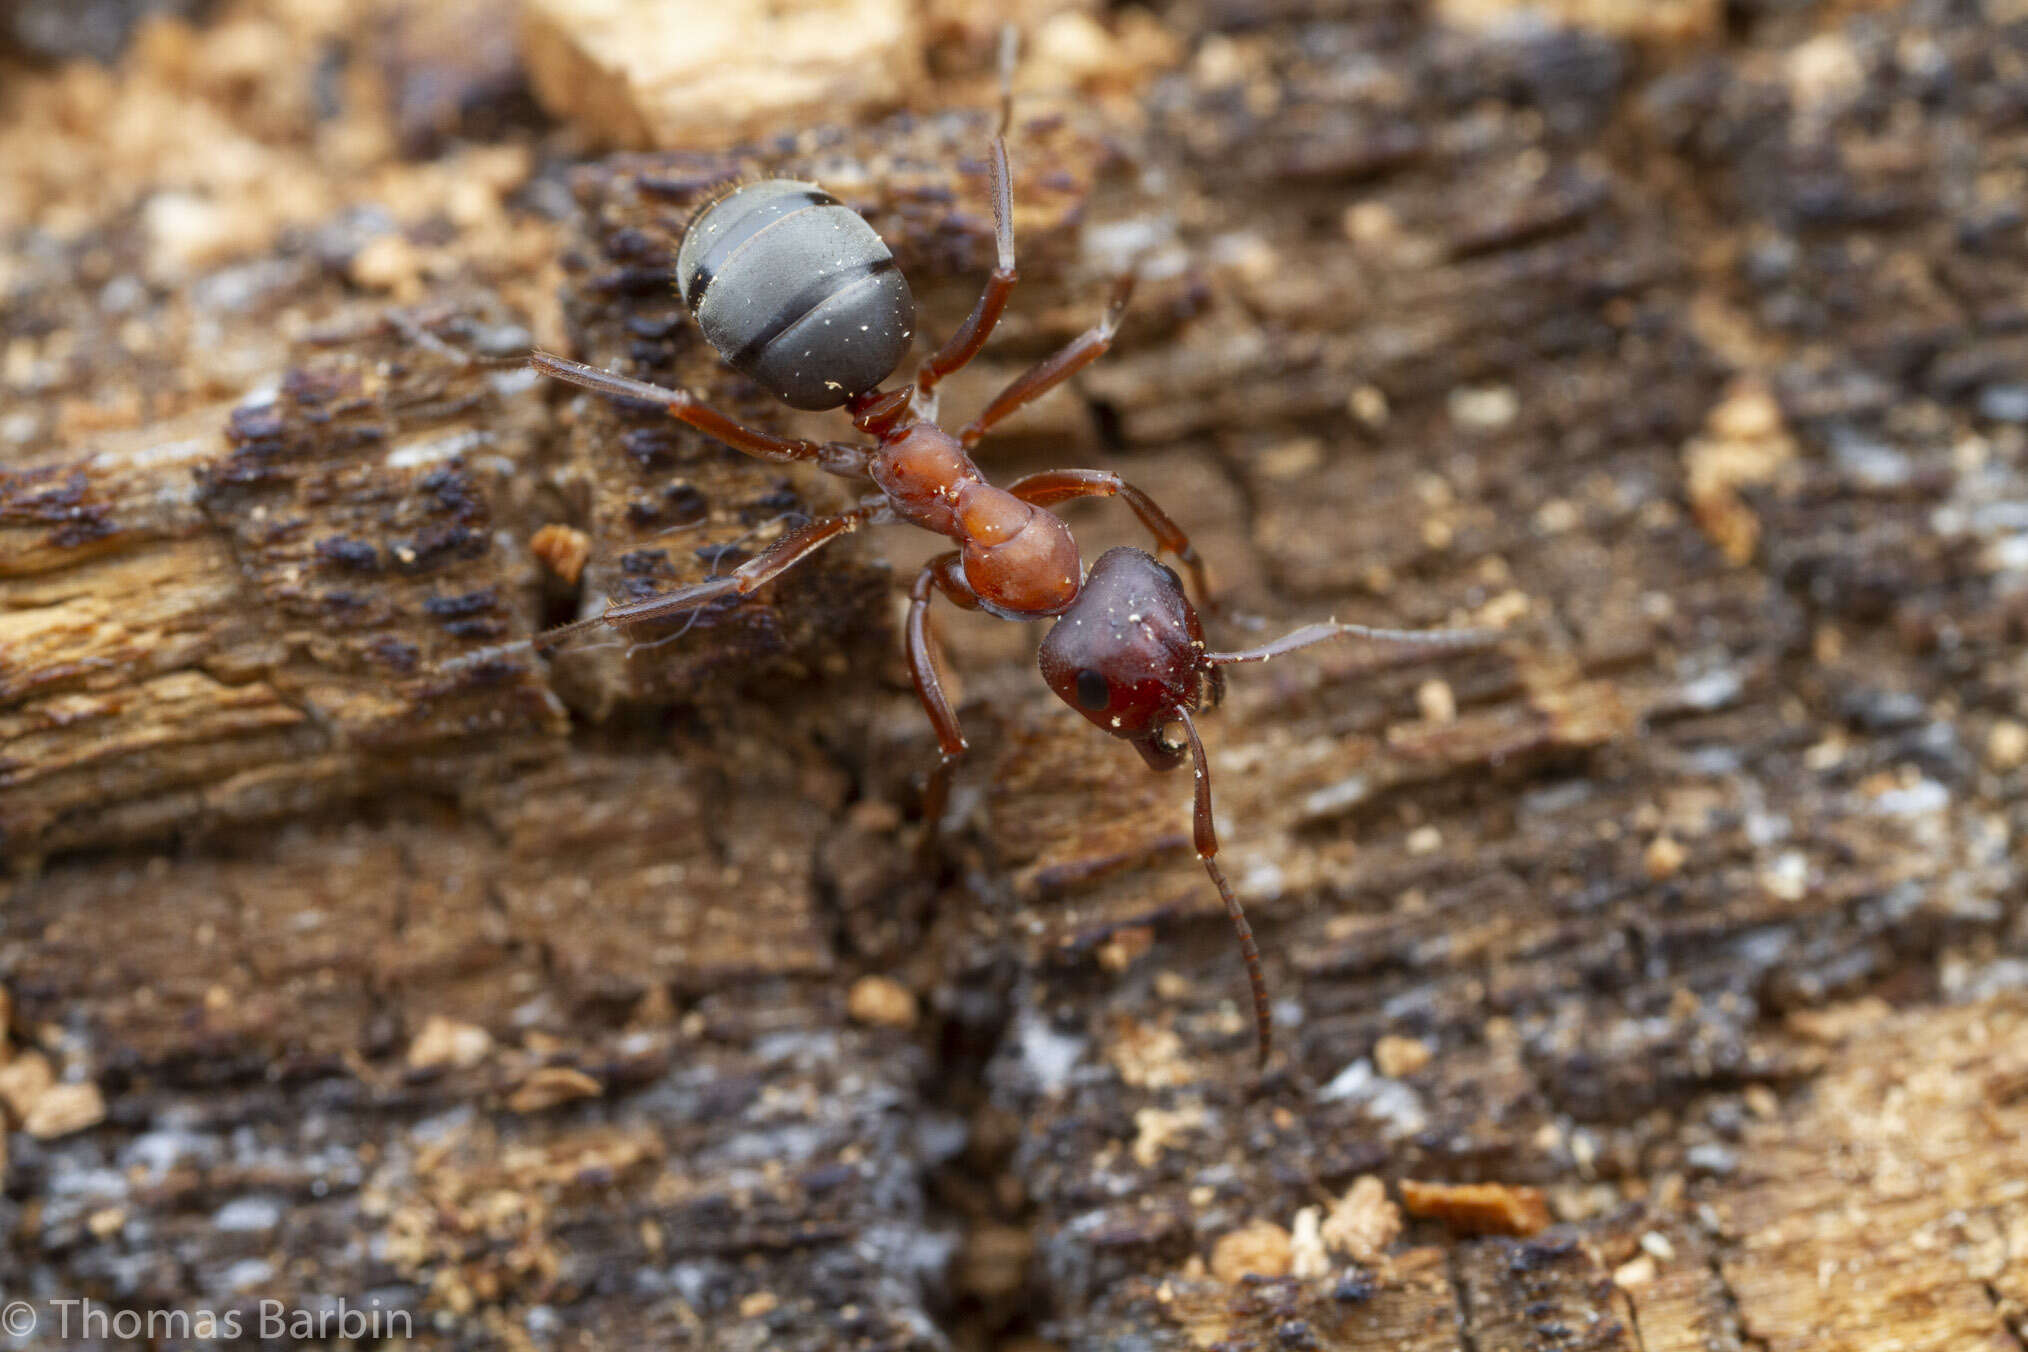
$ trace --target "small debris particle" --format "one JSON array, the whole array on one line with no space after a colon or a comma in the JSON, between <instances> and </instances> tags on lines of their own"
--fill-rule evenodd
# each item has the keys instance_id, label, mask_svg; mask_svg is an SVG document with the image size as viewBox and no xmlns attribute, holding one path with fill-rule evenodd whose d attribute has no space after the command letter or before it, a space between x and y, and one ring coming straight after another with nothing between
<instances>
[{"instance_id":1,"label":"small debris particle","mask_svg":"<svg viewBox=\"0 0 2028 1352\"><path fill-rule=\"evenodd\" d=\"M1651 881L1661 881L1672 877L1680 871L1687 857L1684 847L1669 834L1665 833L1654 838L1645 849L1643 858L1644 870Z\"/></svg>"},{"instance_id":2,"label":"small debris particle","mask_svg":"<svg viewBox=\"0 0 2028 1352\"><path fill-rule=\"evenodd\" d=\"M1373 385L1363 385L1354 389L1347 401L1347 410L1351 416L1367 427L1376 429L1386 425L1391 410L1384 393Z\"/></svg>"},{"instance_id":3,"label":"small debris particle","mask_svg":"<svg viewBox=\"0 0 2028 1352\"><path fill-rule=\"evenodd\" d=\"M902 824L902 814L895 805L882 798L868 798L852 804L847 810L847 819L854 829L876 835L892 835Z\"/></svg>"},{"instance_id":4,"label":"small debris particle","mask_svg":"<svg viewBox=\"0 0 2028 1352\"><path fill-rule=\"evenodd\" d=\"M1761 872L1760 883L1769 895L1780 902L1800 902L1809 892L1810 872L1807 858L1800 851L1790 850L1779 855Z\"/></svg>"},{"instance_id":5,"label":"small debris particle","mask_svg":"<svg viewBox=\"0 0 2028 1352\"><path fill-rule=\"evenodd\" d=\"M1324 462L1324 449L1322 441L1314 437L1301 437L1271 447L1259 456L1260 472L1267 478L1283 482L1301 479L1314 473Z\"/></svg>"},{"instance_id":6,"label":"small debris particle","mask_svg":"<svg viewBox=\"0 0 2028 1352\"><path fill-rule=\"evenodd\" d=\"M391 293L400 301L419 295L422 260L418 251L397 233L384 233L368 241L353 258L349 270L351 281L367 290Z\"/></svg>"},{"instance_id":7,"label":"small debris particle","mask_svg":"<svg viewBox=\"0 0 2028 1352\"><path fill-rule=\"evenodd\" d=\"M1464 430L1483 432L1497 431L1513 423L1520 412L1518 396L1510 386L1498 385L1485 387L1462 387L1452 390L1447 399L1448 412L1453 423Z\"/></svg>"},{"instance_id":8,"label":"small debris particle","mask_svg":"<svg viewBox=\"0 0 2028 1352\"><path fill-rule=\"evenodd\" d=\"M482 1062L492 1049L493 1041L487 1030L475 1025L460 1023L438 1015L430 1015L408 1049L406 1060L409 1067L416 1070L447 1068L467 1069Z\"/></svg>"},{"instance_id":9,"label":"small debris particle","mask_svg":"<svg viewBox=\"0 0 2028 1352\"><path fill-rule=\"evenodd\" d=\"M866 975L854 982L847 996L847 1012L854 1021L870 1026L904 1029L914 1026L917 1016L916 998L909 989L893 979L878 975Z\"/></svg>"},{"instance_id":10,"label":"small debris particle","mask_svg":"<svg viewBox=\"0 0 2028 1352\"><path fill-rule=\"evenodd\" d=\"M1644 1253L1619 1266L1613 1273L1614 1284L1624 1290L1635 1290L1651 1284L1658 1274L1655 1259Z\"/></svg>"},{"instance_id":11,"label":"small debris particle","mask_svg":"<svg viewBox=\"0 0 2028 1352\"><path fill-rule=\"evenodd\" d=\"M1987 737L1985 754L1988 765L1995 770L2006 771L2018 768L2028 761L2028 726L2011 719L2002 719L1994 724Z\"/></svg>"},{"instance_id":12,"label":"small debris particle","mask_svg":"<svg viewBox=\"0 0 2028 1352\"><path fill-rule=\"evenodd\" d=\"M1152 948L1155 936L1151 926L1129 926L1115 932L1096 949L1096 956L1103 970L1116 975L1126 971Z\"/></svg>"},{"instance_id":13,"label":"small debris particle","mask_svg":"<svg viewBox=\"0 0 2028 1352\"><path fill-rule=\"evenodd\" d=\"M1747 1107L1757 1118L1769 1121L1774 1120L1780 1116L1780 1101L1774 1091L1765 1084L1750 1084L1743 1090L1743 1097Z\"/></svg>"},{"instance_id":14,"label":"small debris particle","mask_svg":"<svg viewBox=\"0 0 2028 1352\"><path fill-rule=\"evenodd\" d=\"M1525 617L1531 609L1531 601L1527 594L1517 589L1510 588L1480 606L1473 614L1473 623L1479 626L1491 628L1502 628Z\"/></svg>"},{"instance_id":15,"label":"small debris particle","mask_svg":"<svg viewBox=\"0 0 2028 1352\"><path fill-rule=\"evenodd\" d=\"M1109 1049L1109 1058L1125 1082L1135 1088L1154 1089L1174 1088L1192 1083L1197 1079L1197 1071L1185 1055L1182 1039L1171 1029L1127 1020Z\"/></svg>"},{"instance_id":16,"label":"small debris particle","mask_svg":"<svg viewBox=\"0 0 2028 1352\"><path fill-rule=\"evenodd\" d=\"M1331 1270L1331 1263L1321 1233L1319 1208L1307 1207L1299 1210L1294 1217L1291 1234L1291 1275L1300 1280L1316 1280L1325 1277Z\"/></svg>"},{"instance_id":17,"label":"small debris particle","mask_svg":"<svg viewBox=\"0 0 2028 1352\"><path fill-rule=\"evenodd\" d=\"M1418 856L1432 854L1443 848L1443 837L1441 832L1435 825L1425 825L1411 832L1406 839L1405 844L1409 854Z\"/></svg>"},{"instance_id":18,"label":"small debris particle","mask_svg":"<svg viewBox=\"0 0 2028 1352\"><path fill-rule=\"evenodd\" d=\"M1387 204L1369 201L1357 203L1347 208L1342 215L1341 228L1346 239L1353 244L1373 248L1388 245L1398 240L1402 232L1400 216ZM1379 394L1378 390L1369 385L1360 388Z\"/></svg>"},{"instance_id":19,"label":"small debris particle","mask_svg":"<svg viewBox=\"0 0 2028 1352\"><path fill-rule=\"evenodd\" d=\"M1829 1047L1877 1024L1892 1014L1892 1007L1877 995L1866 995L1840 1005L1826 1005L1820 1009L1795 1009L1787 1021L1789 1033Z\"/></svg>"},{"instance_id":20,"label":"small debris particle","mask_svg":"<svg viewBox=\"0 0 2028 1352\"><path fill-rule=\"evenodd\" d=\"M1403 1225L1401 1209L1388 1198L1383 1182L1372 1174L1356 1179L1322 1224L1321 1235L1327 1247L1366 1266L1376 1265L1400 1233Z\"/></svg>"},{"instance_id":21,"label":"small debris particle","mask_svg":"<svg viewBox=\"0 0 2028 1352\"><path fill-rule=\"evenodd\" d=\"M1389 1034L1378 1039L1373 1049L1374 1065L1381 1075L1390 1078L1401 1078L1415 1073L1427 1065L1434 1056L1432 1047L1418 1039Z\"/></svg>"},{"instance_id":22,"label":"small debris particle","mask_svg":"<svg viewBox=\"0 0 2028 1352\"><path fill-rule=\"evenodd\" d=\"M1134 1116L1137 1135L1132 1147L1133 1158L1144 1168L1154 1168L1165 1151L1178 1145L1182 1137L1204 1125L1206 1115L1201 1103L1187 1102L1177 1109L1171 1110L1150 1106L1137 1109Z\"/></svg>"},{"instance_id":23,"label":"small debris particle","mask_svg":"<svg viewBox=\"0 0 2028 1352\"><path fill-rule=\"evenodd\" d=\"M568 1067L553 1066L537 1069L522 1082L507 1099L507 1106L516 1113L531 1114L582 1098L597 1097L603 1092L600 1082L583 1071Z\"/></svg>"},{"instance_id":24,"label":"small debris particle","mask_svg":"<svg viewBox=\"0 0 2028 1352\"><path fill-rule=\"evenodd\" d=\"M1743 377L1708 414L1703 434L1688 441L1683 451L1688 492L1696 521L1729 562L1740 566L1754 558L1760 535L1759 518L1738 492L1741 488L1769 484L1796 455L1796 446L1786 429L1779 406L1765 382Z\"/></svg>"},{"instance_id":25,"label":"small debris particle","mask_svg":"<svg viewBox=\"0 0 2028 1352\"><path fill-rule=\"evenodd\" d=\"M1249 1275L1277 1279L1289 1274L1293 1256L1289 1232L1270 1221L1258 1220L1226 1234L1214 1245L1210 1261L1211 1273L1227 1285L1236 1285Z\"/></svg>"},{"instance_id":26,"label":"small debris particle","mask_svg":"<svg viewBox=\"0 0 2028 1352\"><path fill-rule=\"evenodd\" d=\"M1685 1154L1685 1160L1694 1170L1716 1177L1728 1176L1737 1170L1739 1161L1738 1152L1730 1147L1714 1142L1692 1146Z\"/></svg>"},{"instance_id":27,"label":"small debris particle","mask_svg":"<svg viewBox=\"0 0 2028 1352\"><path fill-rule=\"evenodd\" d=\"M1282 1346L1301 1352L1311 1352L1318 1347L1314 1334L1305 1320L1293 1319L1284 1321L1277 1326L1276 1333L1277 1342Z\"/></svg>"},{"instance_id":28,"label":"small debris particle","mask_svg":"<svg viewBox=\"0 0 2028 1352\"><path fill-rule=\"evenodd\" d=\"M1430 679L1418 686L1416 693L1417 705L1424 720L1435 725L1446 726L1455 722L1457 715L1457 704L1454 691L1448 683L1439 679Z\"/></svg>"},{"instance_id":29,"label":"small debris particle","mask_svg":"<svg viewBox=\"0 0 2028 1352\"><path fill-rule=\"evenodd\" d=\"M1639 1241L1642 1250L1658 1262L1673 1262L1676 1255L1673 1243L1661 1231L1650 1230L1643 1233Z\"/></svg>"},{"instance_id":30,"label":"small debris particle","mask_svg":"<svg viewBox=\"0 0 2028 1352\"><path fill-rule=\"evenodd\" d=\"M17 1122L25 1120L32 1106L54 1083L55 1075L47 1059L41 1053L31 1051L15 1058L0 1068L0 1103Z\"/></svg>"},{"instance_id":31,"label":"small debris particle","mask_svg":"<svg viewBox=\"0 0 2028 1352\"><path fill-rule=\"evenodd\" d=\"M102 1240L110 1238L121 1230L127 1222L128 1214L123 1207L106 1207L95 1210L87 1218L86 1227L94 1237Z\"/></svg>"},{"instance_id":32,"label":"small debris particle","mask_svg":"<svg viewBox=\"0 0 2028 1352\"><path fill-rule=\"evenodd\" d=\"M590 537L579 529L558 523L549 523L537 530L529 542L531 550L539 561L554 575L568 585L576 585L589 558Z\"/></svg>"},{"instance_id":33,"label":"small debris particle","mask_svg":"<svg viewBox=\"0 0 2028 1352\"><path fill-rule=\"evenodd\" d=\"M1113 40L1103 27L1088 15L1075 12L1062 12L1042 24L1033 39L1034 55L1040 63L1078 81L1105 74L1116 59Z\"/></svg>"},{"instance_id":34,"label":"small debris particle","mask_svg":"<svg viewBox=\"0 0 2028 1352\"><path fill-rule=\"evenodd\" d=\"M1546 535L1560 535L1575 529L1581 522L1581 513L1576 505L1564 498L1556 498L1543 503L1535 513L1534 524L1537 530Z\"/></svg>"},{"instance_id":35,"label":"small debris particle","mask_svg":"<svg viewBox=\"0 0 2028 1352\"><path fill-rule=\"evenodd\" d=\"M39 1096L24 1116L23 1129L30 1135L43 1140L58 1138L95 1126L105 1119L106 1107L103 1095L95 1084L84 1082L51 1085Z\"/></svg>"},{"instance_id":36,"label":"small debris particle","mask_svg":"<svg viewBox=\"0 0 2028 1352\"><path fill-rule=\"evenodd\" d=\"M1376 1294L1378 1287L1372 1274L1361 1268L1352 1268L1342 1274L1332 1290L1332 1299L1342 1304L1363 1304Z\"/></svg>"},{"instance_id":37,"label":"small debris particle","mask_svg":"<svg viewBox=\"0 0 2028 1352\"><path fill-rule=\"evenodd\" d=\"M777 1298L772 1292L760 1291L751 1293L742 1298L738 1307L740 1317L744 1319L755 1319L762 1318L776 1309L779 1303Z\"/></svg>"},{"instance_id":38,"label":"small debris particle","mask_svg":"<svg viewBox=\"0 0 2028 1352\"><path fill-rule=\"evenodd\" d=\"M1549 1226L1551 1220L1544 1194L1537 1188L1496 1183L1448 1184L1403 1180L1400 1185L1403 1205L1410 1215L1435 1219L1459 1232L1532 1236Z\"/></svg>"}]
</instances>

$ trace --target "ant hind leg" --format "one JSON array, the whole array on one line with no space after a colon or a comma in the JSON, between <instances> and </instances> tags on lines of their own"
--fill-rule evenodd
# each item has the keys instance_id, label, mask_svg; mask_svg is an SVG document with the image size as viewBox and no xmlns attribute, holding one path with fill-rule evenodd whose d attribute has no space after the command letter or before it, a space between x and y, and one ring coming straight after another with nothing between
<instances>
[{"instance_id":1,"label":"ant hind leg","mask_svg":"<svg viewBox=\"0 0 2028 1352\"><path fill-rule=\"evenodd\" d=\"M743 424L701 403L687 391L658 386L537 350L529 356L529 365L540 374L570 383L604 396L662 406L670 416L735 449L766 461L811 463L828 472L851 478L866 478L867 449L838 443L821 444L802 439L777 436Z\"/></svg>"},{"instance_id":2,"label":"ant hind leg","mask_svg":"<svg viewBox=\"0 0 2028 1352\"><path fill-rule=\"evenodd\" d=\"M883 501L811 523L782 537L767 549L727 575L637 600L610 605L601 614L545 631L533 640L538 649L550 650L569 637L603 625L621 628L670 618L695 611L727 596L745 596L777 577L838 537L858 528L887 508Z\"/></svg>"}]
</instances>

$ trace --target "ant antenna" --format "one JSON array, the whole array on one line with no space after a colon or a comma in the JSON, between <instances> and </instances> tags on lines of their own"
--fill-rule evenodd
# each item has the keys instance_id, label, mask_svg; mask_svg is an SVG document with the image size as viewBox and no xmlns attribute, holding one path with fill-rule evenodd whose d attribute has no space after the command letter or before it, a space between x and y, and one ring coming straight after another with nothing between
<instances>
[{"instance_id":1,"label":"ant antenna","mask_svg":"<svg viewBox=\"0 0 2028 1352\"><path fill-rule=\"evenodd\" d=\"M1237 936L1251 988L1255 1016L1259 1067L1265 1069L1272 1050L1272 1021L1270 1003L1258 949L1243 909L1215 859L1218 848L1213 819L1208 761L1189 709L1179 707L1176 712L1183 726L1193 761L1195 786L1194 841L1197 856L1220 895Z\"/></svg>"},{"instance_id":2,"label":"ant antenna","mask_svg":"<svg viewBox=\"0 0 2028 1352\"><path fill-rule=\"evenodd\" d=\"M1329 621L1301 627L1274 641L1251 649L1203 654L1204 663L1214 666L1259 662L1339 636L1412 646L1450 647L1460 649L1489 646L1504 637L1504 630L1468 628L1440 630L1400 630Z\"/></svg>"},{"instance_id":3,"label":"ant antenna","mask_svg":"<svg viewBox=\"0 0 2028 1352\"><path fill-rule=\"evenodd\" d=\"M1019 40L1018 26L1010 22L1002 26L999 43L998 61L1001 89L1001 118L998 133L1004 137L1011 125L1014 75L1017 63Z\"/></svg>"},{"instance_id":4,"label":"ant antenna","mask_svg":"<svg viewBox=\"0 0 2028 1352\"><path fill-rule=\"evenodd\" d=\"M1014 94L1013 87L1020 35L1015 24L1009 23L1002 27L999 49L1000 86L1000 118L993 144L995 171L993 178L993 206L996 228L996 267L1011 276L1015 269L1012 227L1011 175L1006 148L1006 139L1011 127Z\"/></svg>"}]
</instances>

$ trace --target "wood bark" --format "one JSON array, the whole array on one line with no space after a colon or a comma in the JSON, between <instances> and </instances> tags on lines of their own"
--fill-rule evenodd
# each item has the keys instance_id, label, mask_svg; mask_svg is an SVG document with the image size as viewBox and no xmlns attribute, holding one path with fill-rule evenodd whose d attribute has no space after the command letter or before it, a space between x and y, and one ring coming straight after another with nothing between
<instances>
[{"instance_id":1,"label":"wood bark","mask_svg":"<svg viewBox=\"0 0 2028 1352\"><path fill-rule=\"evenodd\" d=\"M546 624L709 575L850 493L839 481L747 460L657 415L539 386L517 363L532 340L701 395L754 423L835 438L836 420L792 418L716 362L667 286L681 224L714 184L759 172L821 178L890 240L935 335L961 319L989 265L990 22L955 3L911 15L912 110L752 143L582 157L569 126L497 113L514 72L376 10L315 21L249 9L144 31L115 72L22 70L7 96L0 162L45 219L0 215L0 847L10 868L0 909L0 1289L130 1310L367 1304L412 1313L425 1346L753 1348L2015 1349L2028 1345L2028 920L2014 849L2028 750L2021 543L2028 483L2022 172L2028 156L2028 25L2004 3L1621 7L1217 2L1037 20L1012 138L1022 283L993 347L943 398L962 411L1093 320L1115 269L1137 261L1144 282L1115 352L983 448L993 478L1072 463L1116 469L1171 509L1212 565L1228 647L1329 615L1381 625L1501 624L1496 648L1430 659L1346 643L1239 670L1206 730L1224 854L1265 953L1284 1055L1256 1080L1244 983L1221 908L1190 855L1188 778L1157 775L1047 696L1024 627L938 612L972 748L937 864L915 858L916 792L935 753L896 649L897 585L936 543L901 530L850 536L751 602L649 635L540 658L520 642ZM65 167L102 125L110 157L165 105L239 126L281 180L337 147L380 146L310 219L189 235L198 163L133 164L124 196ZM1071 512L1086 557L1137 536L1124 511ZM354 37L336 95L304 95L334 34ZM528 42L567 41L561 0L545 0ZM1443 1203L1406 1184L1486 1185Z\"/></svg>"}]
</instances>

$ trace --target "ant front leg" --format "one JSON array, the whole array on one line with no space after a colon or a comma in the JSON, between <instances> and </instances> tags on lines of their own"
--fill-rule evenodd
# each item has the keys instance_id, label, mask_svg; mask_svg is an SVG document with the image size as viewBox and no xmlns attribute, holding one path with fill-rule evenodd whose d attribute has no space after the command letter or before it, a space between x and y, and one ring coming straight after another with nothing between
<instances>
[{"instance_id":1,"label":"ant front leg","mask_svg":"<svg viewBox=\"0 0 2028 1352\"><path fill-rule=\"evenodd\" d=\"M733 448L760 459L775 462L804 462L846 478L865 478L868 449L839 443L820 444L803 439L777 436L743 424L699 402L686 391L649 384L539 350L530 354L529 365L537 372L608 397L661 405L670 416Z\"/></svg>"},{"instance_id":2,"label":"ant front leg","mask_svg":"<svg viewBox=\"0 0 2028 1352\"><path fill-rule=\"evenodd\" d=\"M1264 1071L1272 1053L1272 1011L1258 948L1244 911L1215 859L1219 848L1214 825L1208 760L1189 709L1179 708L1176 712L1185 732L1192 760L1195 783L1193 841L1197 857L1219 893L1236 936L1250 985L1256 1028L1257 1064Z\"/></svg>"},{"instance_id":3,"label":"ant front leg","mask_svg":"<svg viewBox=\"0 0 2028 1352\"><path fill-rule=\"evenodd\" d=\"M600 615L545 631L533 640L539 649L550 649L566 638L602 626L624 628L670 618L702 608L725 596L743 597L776 578L837 537L856 529L888 509L883 501L813 522L782 537L767 549L727 575L637 600L610 605Z\"/></svg>"},{"instance_id":4,"label":"ant front leg","mask_svg":"<svg viewBox=\"0 0 2028 1352\"><path fill-rule=\"evenodd\" d=\"M1003 31L1001 50L1002 101L1000 123L992 145L992 205L995 223L996 264L971 314L949 340L917 370L916 384L918 404L928 400L938 382L964 367L977 355L991 335L1008 302L1017 277L1011 198L1011 173L1005 138L1011 121L1015 31L1011 25Z\"/></svg>"},{"instance_id":5,"label":"ant front leg","mask_svg":"<svg viewBox=\"0 0 2028 1352\"><path fill-rule=\"evenodd\" d=\"M1156 542L1158 550L1173 553L1189 570L1201 603L1210 604L1210 594L1205 566L1185 533L1150 496L1110 471L1072 469L1040 472L1013 483L1007 491L1022 500L1043 507L1078 498L1119 496L1127 503Z\"/></svg>"},{"instance_id":6,"label":"ant front leg","mask_svg":"<svg viewBox=\"0 0 2028 1352\"><path fill-rule=\"evenodd\" d=\"M1137 280L1131 271L1117 281L1101 321L1010 383L974 420L963 428L958 439L970 449L997 423L1039 398L1104 354L1110 347Z\"/></svg>"},{"instance_id":7,"label":"ant front leg","mask_svg":"<svg viewBox=\"0 0 2028 1352\"><path fill-rule=\"evenodd\" d=\"M937 674L935 644L928 627L928 609L935 592L940 590L961 608L977 609L976 600L960 569L960 554L954 551L935 557L923 566L911 588L911 602L906 625L906 649L912 681L940 743L940 758L925 788L923 807L924 831L920 853L928 858L948 802L949 786L954 767L969 747Z\"/></svg>"}]
</instances>

